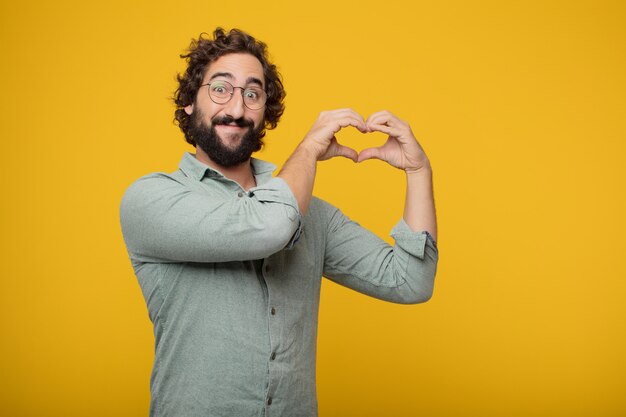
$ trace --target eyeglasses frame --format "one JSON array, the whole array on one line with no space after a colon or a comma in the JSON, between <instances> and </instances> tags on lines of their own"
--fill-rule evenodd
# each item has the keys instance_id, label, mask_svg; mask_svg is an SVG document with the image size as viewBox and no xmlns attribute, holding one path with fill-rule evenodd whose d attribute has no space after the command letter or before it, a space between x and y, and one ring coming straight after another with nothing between
<instances>
[{"instance_id":1,"label":"eyeglasses frame","mask_svg":"<svg viewBox=\"0 0 626 417\"><path fill-rule=\"evenodd\" d=\"M242 101L245 107L251 110L258 110L262 109L265 105L267 100L267 93L261 87L257 87L264 93L264 97L263 104L258 108L252 108L247 104L245 99L243 95L244 93L249 87L243 87L235 86L228 81L224 80L212 80L211 82L200 85L199 89L205 86L209 86L208 93L210 99L216 104L225 104L229 102L232 98L237 88L241 89ZM215 100L210 93L210 85L217 82L221 82L229 84L234 90L230 93L230 97L222 103L215 101Z\"/></svg>"}]
</instances>

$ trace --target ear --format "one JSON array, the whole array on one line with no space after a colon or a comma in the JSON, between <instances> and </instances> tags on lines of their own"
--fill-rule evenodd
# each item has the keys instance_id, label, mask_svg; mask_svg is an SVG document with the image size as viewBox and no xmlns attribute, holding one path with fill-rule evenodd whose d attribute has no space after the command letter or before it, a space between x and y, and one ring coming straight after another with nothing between
<instances>
[{"instance_id":1,"label":"ear","mask_svg":"<svg viewBox=\"0 0 626 417\"><path fill-rule=\"evenodd\" d=\"M193 104L186 106L184 109L187 114L190 115L193 113Z\"/></svg>"}]
</instances>

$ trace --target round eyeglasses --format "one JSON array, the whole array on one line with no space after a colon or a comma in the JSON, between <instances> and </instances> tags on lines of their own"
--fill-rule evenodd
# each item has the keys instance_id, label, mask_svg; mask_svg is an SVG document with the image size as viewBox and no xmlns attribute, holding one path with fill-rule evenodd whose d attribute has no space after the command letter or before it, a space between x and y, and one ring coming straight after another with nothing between
<instances>
[{"instance_id":1,"label":"round eyeglasses","mask_svg":"<svg viewBox=\"0 0 626 417\"><path fill-rule=\"evenodd\" d=\"M267 96L264 90L258 86L240 87L236 87L227 81L223 80L213 80L212 82L199 86L201 87L208 86L208 90L209 96L214 103L219 104L224 104L230 101L236 88L241 89L242 96L244 105L251 110L257 110L262 108L265 104Z\"/></svg>"}]
</instances>

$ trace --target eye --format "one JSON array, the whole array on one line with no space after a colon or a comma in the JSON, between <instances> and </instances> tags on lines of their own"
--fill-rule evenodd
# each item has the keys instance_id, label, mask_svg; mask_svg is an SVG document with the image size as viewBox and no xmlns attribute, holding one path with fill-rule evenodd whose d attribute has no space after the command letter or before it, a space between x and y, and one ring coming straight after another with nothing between
<instances>
[{"instance_id":1,"label":"eye","mask_svg":"<svg viewBox=\"0 0 626 417\"><path fill-rule=\"evenodd\" d=\"M229 94L229 89L226 83L217 81L218 82L215 82L210 85L211 89L211 91L219 95L224 95Z\"/></svg>"},{"instance_id":2,"label":"eye","mask_svg":"<svg viewBox=\"0 0 626 417\"><path fill-rule=\"evenodd\" d=\"M246 100L255 101L259 100L260 94L257 89L256 89L249 88L244 91L244 96Z\"/></svg>"}]
</instances>

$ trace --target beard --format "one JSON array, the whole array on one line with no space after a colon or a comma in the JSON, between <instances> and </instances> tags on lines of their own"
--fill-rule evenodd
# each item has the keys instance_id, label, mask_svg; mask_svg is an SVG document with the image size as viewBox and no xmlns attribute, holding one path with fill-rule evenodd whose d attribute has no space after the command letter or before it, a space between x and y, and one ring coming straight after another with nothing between
<instances>
[{"instance_id":1,"label":"beard","mask_svg":"<svg viewBox=\"0 0 626 417\"><path fill-rule=\"evenodd\" d=\"M249 160L253 152L259 151L263 145L263 128L262 124L255 130L253 120L241 118L236 120L229 116L216 116L211 119L211 126L207 126L203 119L203 114L197 107L191 115L191 120L189 131L197 146L201 148L210 158L214 162L219 165L225 167L233 167ZM217 133L214 126L233 124L233 123L240 127L247 127L248 129L239 141L239 144L233 147L227 146Z\"/></svg>"}]
</instances>

